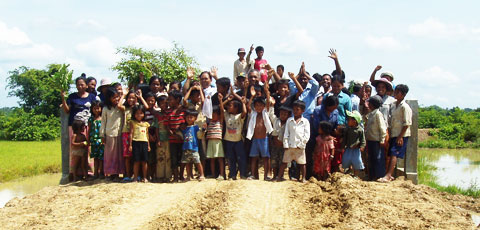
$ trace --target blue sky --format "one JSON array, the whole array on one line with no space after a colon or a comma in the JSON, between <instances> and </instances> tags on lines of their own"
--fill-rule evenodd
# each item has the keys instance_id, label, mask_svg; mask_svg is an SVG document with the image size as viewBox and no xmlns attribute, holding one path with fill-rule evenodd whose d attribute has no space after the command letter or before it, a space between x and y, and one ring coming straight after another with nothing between
<instances>
[{"instance_id":1,"label":"blue sky","mask_svg":"<svg viewBox=\"0 0 480 230\"><path fill-rule=\"evenodd\" d=\"M17 105L18 98L7 97L6 82L8 72L22 65L41 69L50 63L70 63L76 76L83 72L100 79L106 76L116 80L116 74L109 69L120 57L114 53L116 47L131 45L152 49L170 48L175 40L195 56L203 69L217 65L221 76L231 77L237 49L241 47L248 49L251 44L265 46L265 58L273 65L283 64L287 71L297 72L303 60L309 73L330 73L334 68L333 61L327 57L329 48L337 49L340 61L348 80L366 81L377 64L395 74L394 84L404 83L410 86L408 98L417 99L421 105L437 105L450 108L454 106L475 108L479 107L476 99L480 98L480 66L478 62L480 54L480 17L478 17L479 1L270 1L59 1L2 1L0 7L0 107Z\"/></svg>"}]
</instances>

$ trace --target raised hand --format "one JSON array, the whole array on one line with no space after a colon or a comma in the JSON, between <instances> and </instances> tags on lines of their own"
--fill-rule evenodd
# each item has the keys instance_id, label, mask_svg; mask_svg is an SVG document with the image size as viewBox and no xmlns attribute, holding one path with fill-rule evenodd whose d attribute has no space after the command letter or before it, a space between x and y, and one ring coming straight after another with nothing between
<instances>
[{"instance_id":1,"label":"raised hand","mask_svg":"<svg viewBox=\"0 0 480 230\"><path fill-rule=\"evenodd\" d=\"M192 67L188 67L187 70L187 79L192 80L194 77L195 72L194 71Z\"/></svg>"},{"instance_id":2,"label":"raised hand","mask_svg":"<svg viewBox=\"0 0 480 230\"><path fill-rule=\"evenodd\" d=\"M270 77L274 75L275 74L275 70L271 69L270 68L267 72L268 77Z\"/></svg>"},{"instance_id":3,"label":"raised hand","mask_svg":"<svg viewBox=\"0 0 480 230\"><path fill-rule=\"evenodd\" d=\"M335 60L338 58L337 53L338 52L334 49L330 49L329 52L329 54L331 55L327 56Z\"/></svg>"},{"instance_id":4,"label":"raised hand","mask_svg":"<svg viewBox=\"0 0 480 230\"><path fill-rule=\"evenodd\" d=\"M256 94L256 92L253 86L251 86L250 89L250 93L253 98Z\"/></svg>"},{"instance_id":5,"label":"raised hand","mask_svg":"<svg viewBox=\"0 0 480 230\"><path fill-rule=\"evenodd\" d=\"M375 70L376 72L380 70L382 67L381 65L377 65L375 68Z\"/></svg>"},{"instance_id":6,"label":"raised hand","mask_svg":"<svg viewBox=\"0 0 480 230\"><path fill-rule=\"evenodd\" d=\"M288 72L288 76L293 80L295 78L295 74L291 72Z\"/></svg>"},{"instance_id":7,"label":"raised hand","mask_svg":"<svg viewBox=\"0 0 480 230\"><path fill-rule=\"evenodd\" d=\"M139 88L135 93L135 94L137 97L138 98L142 98L142 92Z\"/></svg>"},{"instance_id":8,"label":"raised hand","mask_svg":"<svg viewBox=\"0 0 480 230\"><path fill-rule=\"evenodd\" d=\"M247 100L246 102L246 97L244 96L242 97L241 98L241 102L244 104L246 104Z\"/></svg>"},{"instance_id":9,"label":"raised hand","mask_svg":"<svg viewBox=\"0 0 480 230\"><path fill-rule=\"evenodd\" d=\"M269 65L271 64L264 64L263 68L264 66L264 69L269 70L270 70L273 68Z\"/></svg>"},{"instance_id":10,"label":"raised hand","mask_svg":"<svg viewBox=\"0 0 480 230\"><path fill-rule=\"evenodd\" d=\"M252 52L254 49L254 44L252 44L250 48L250 52Z\"/></svg>"},{"instance_id":11,"label":"raised hand","mask_svg":"<svg viewBox=\"0 0 480 230\"><path fill-rule=\"evenodd\" d=\"M64 98L65 98L66 94L62 89L61 93L61 97Z\"/></svg>"},{"instance_id":12,"label":"raised hand","mask_svg":"<svg viewBox=\"0 0 480 230\"><path fill-rule=\"evenodd\" d=\"M220 93L218 93L218 98L220 102L223 100L223 95Z\"/></svg>"},{"instance_id":13,"label":"raised hand","mask_svg":"<svg viewBox=\"0 0 480 230\"><path fill-rule=\"evenodd\" d=\"M230 94L227 98L228 101L230 101L234 99L234 96Z\"/></svg>"},{"instance_id":14,"label":"raised hand","mask_svg":"<svg viewBox=\"0 0 480 230\"><path fill-rule=\"evenodd\" d=\"M211 69L210 74L211 72L212 76L216 76L215 77L219 75L217 75L218 69L218 68L214 66L212 66Z\"/></svg>"}]
</instances>

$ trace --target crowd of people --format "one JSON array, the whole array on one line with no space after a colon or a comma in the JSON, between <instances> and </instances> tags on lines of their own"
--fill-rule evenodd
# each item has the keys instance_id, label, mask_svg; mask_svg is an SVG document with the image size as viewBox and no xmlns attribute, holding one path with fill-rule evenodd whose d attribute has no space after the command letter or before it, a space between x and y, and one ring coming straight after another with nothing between
<instances>
[{"instance_id":1,"label":"crowd of people","mask_svg":"<svg viewBox=\"0 0 480 230\"><path fill-rule=\"evenodd\" d=\"M330 49L329 54L335 65L335 70L330 74L310 74L302 62L298 73L284 73L284 65L277 65L275 69L264 58L264 47L251 45L248 55L244 48L237 49L238 59L234 62L233 82L227 77L217 77L217 68L202 72L196 78L194 69L188 68L183 82L165 82L161 76L151 76L147 85L141 72L139 83L126 89L119 83L113 83L107 78L102 79L98 88L96 79L83 74L75 80L77 92L67 95L62 91L62 107L69 116L68 123L71 137L70 170L73 180L107 179L119 182L175 182L209 178L220 180L235 180L239 179L258 180L260 176L259 167L263 166L263 179L267 181L283 181L287 167L289 178L304 182L312 177L325 181L333 172L344 172L358 178L383 182L392 181L397 158L405 157L412 118L412 111L404 99L410 89L404 84L393 85L394 75L390 72L383 72L377 80L376 75L382 67L376 66L368 82L354 84L348 90L345 86L345 73L341 68L336 50ZM251 57L253 50L256 54L255 60ZM376 93L372 97L372 86Z\"/></svg>"}]
</instances>

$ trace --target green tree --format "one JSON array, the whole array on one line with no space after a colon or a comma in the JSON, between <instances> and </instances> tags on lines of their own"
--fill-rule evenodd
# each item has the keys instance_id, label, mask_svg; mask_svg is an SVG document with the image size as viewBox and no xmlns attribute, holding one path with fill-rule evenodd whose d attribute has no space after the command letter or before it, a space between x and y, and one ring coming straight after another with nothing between
<instances>
[{"instance_id":1,"label":"green tree","mask_svg":"<svg viewBox=\"0 0 480 230\"><path fill-rule=\"evenodd\" d=\"M53 76L60 69L62 65L58 64L50 64L44 69L36 69L23 66L9 72L9 76L7 78L7 87L9 91L8 95L18 97L20 100L19 104L27 113L42 114L48 116L52 115L59 116L59 106L61 103L60 92L60 88L58 87L58 83Z\"/></svg>"},{"instance_id":2,"label":"green tree","mask_svg":"<svg viewBox=\"0 0 480 230\"><path fill-rule=\"evenodd\" d=\"M118 78L124 83L130 85L139 83L139 76L142 72L147 83L151 76L158 76L162 78L167 82L170 82L176 80L180 81L186 78L186 71L187 67L197 67L197 63L194 57L189 55L185 49L176 43L174 43L174 47L169 50L147 50L140 48L130 46L126 47L121 47L117 49L117 54L121 54L125 56L111 68L119 73Z\"/></svg>"}]
</instances>

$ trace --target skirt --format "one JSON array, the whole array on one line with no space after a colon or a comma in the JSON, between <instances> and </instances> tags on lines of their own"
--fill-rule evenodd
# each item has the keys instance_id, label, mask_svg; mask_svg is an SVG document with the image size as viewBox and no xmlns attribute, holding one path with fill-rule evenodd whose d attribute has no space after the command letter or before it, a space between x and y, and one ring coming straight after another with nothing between
<instances>
[{"instance_id":1,"label":"skirt","mask_svg":"<svg viewBox=\"0 0 480 230\"><path fill-rule=\"evenodd\" d=\"M125 165L122 150L122 136L112 137L107 136L105 139L104 160L104 173L107 175L120 174L124 174L125 172Z\"/></svg>"}]
</instances>

